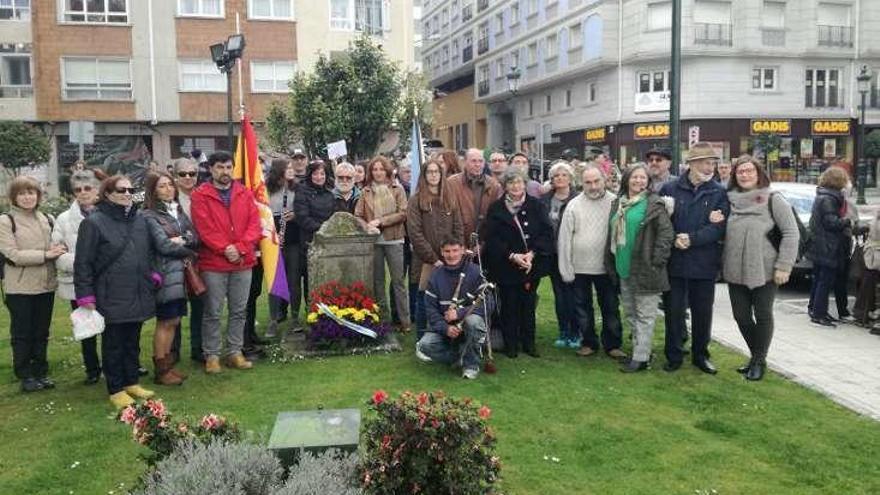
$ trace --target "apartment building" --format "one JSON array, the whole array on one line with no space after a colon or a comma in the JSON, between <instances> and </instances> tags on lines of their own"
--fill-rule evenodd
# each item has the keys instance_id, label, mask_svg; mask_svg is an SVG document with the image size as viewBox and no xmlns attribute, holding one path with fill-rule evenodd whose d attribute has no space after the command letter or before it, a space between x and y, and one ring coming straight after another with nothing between
<instances>
[{"instance_id":1,"label":"apartment building","mask_svg":"<svg viewBox=\"0 0 880 495\"><path fill-rule=\"evenodd\" d=\"M472 69L476 88L475 103L487 106L487 145L500 146L510 141L531 154L542 148L547 156L566 148L603 151L624 162L641 159L646 150L668 138L671 1L662 0L480 0L468 22L450 25L451 35L440 37L425 53L426 67L433 67L432 80L440 84L458 65L445 63L445 50L454 48L457 40L477 40ZM864 64L873 69L873 87L868 96L867 125L880 126L877 75L880 70L880 1L858 0L682 0L682 148L695 139L712 142L726 158L752 151L763 135L781 136L779 151L769 156L777 179L811 181L828 162L850 167L854 158L859 100L855 78ZM517 91L512 93L507 75L519 75ZM441 2L451 7L458 1Z\"/></svg>"},{"instance_id":2,"label":"apartment building","mask_svg":"<svg viewBox=\"0 0 880 495\"><path fill-rule=\"evenodd\" d=\"M318 50L331 54L346 47L349 40L362 31L374 35L393 58L408 65L413 59L411 8L407 0L362 0L310 2L289 0L0 0L0 119L23 120L39 124L51 138L53 152L48 175L50 189L56 189L58 174L78 159L78 145L71 142L69 121L83 120L95 122L94 144L85 146L85 160L114 172L140 173L151 158L163 164L198 147L207 153L229 148L226 123L227 80L212 61L209 47L240 31L247 45L232 77L233 118L237 121L239 104L244 106L260 133L270 103L286 98L288 82L295 72L312 63Z\"/></svg>"}]
</instances>

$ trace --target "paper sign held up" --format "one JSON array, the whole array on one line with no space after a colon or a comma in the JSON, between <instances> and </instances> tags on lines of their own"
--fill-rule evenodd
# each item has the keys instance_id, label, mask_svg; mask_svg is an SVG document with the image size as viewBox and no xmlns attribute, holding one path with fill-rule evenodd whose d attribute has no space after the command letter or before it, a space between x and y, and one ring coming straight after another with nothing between
<instances>
[{"instance_id":1,"label":"paper sign held up","mask_svg":"<svg viewBox=\"0 0 880 495\"><path fill-rule=\"evenodd\" d=\"M328 155L329 159L334 160L339 157L346 156L347 154L347 148L345 140L340 140L340 141L329 143L327 145Z\"/></svg>"}]
</instances>

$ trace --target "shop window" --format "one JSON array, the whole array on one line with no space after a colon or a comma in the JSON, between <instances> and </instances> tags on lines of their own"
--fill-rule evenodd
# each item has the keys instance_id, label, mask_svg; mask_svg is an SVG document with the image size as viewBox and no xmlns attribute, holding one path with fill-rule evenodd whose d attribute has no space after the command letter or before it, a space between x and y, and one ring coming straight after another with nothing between
<instances>
[{"instance_id":1,"label":"shop window","mask_svg":"<svg viewBox=\"0 0 880 495\"><path fill-rule=\"evenodd\" d=\"M759 91L773 91L777 89L777 69L773 68L754 68L752 72L752 89Z\"/></svg>"},{"instance_id":2,"label":"shop window","mask_svg":"<svg viewBox=\"0 0 880 495\"><path fill-rule=\"evenodd\" d=\"M843 106L843 99L840 86L840 71L837 69L807 69L805 75L805 108L815 107L819 108L826 107L830 107L835 108Z\"/></svg>"}]
</instances>

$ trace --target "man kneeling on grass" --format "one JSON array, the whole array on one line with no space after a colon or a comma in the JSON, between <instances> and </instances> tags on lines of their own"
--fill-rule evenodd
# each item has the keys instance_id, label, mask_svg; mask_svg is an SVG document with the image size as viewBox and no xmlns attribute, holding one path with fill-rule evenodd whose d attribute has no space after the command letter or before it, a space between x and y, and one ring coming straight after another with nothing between
<instances>
[{"instance_id":1,"label":"man kneeling on grass","mask_svg":"<svg viewBox=\"0 0 880 495\"><path fill-rule=\"evenodd\" d=\"M480 363L480 348L485 341L486 335L485 311L484 304L477 297L482 281L480 270L476 264L464 258L465 249L460 239L450 237L441 242L441 252L444 265L435 269L430 277L425 294L425 304L428 323L428 330L416 344L416 357L424 362L437 362L463 367L462 376L467 379L475 379L479 373Z\"/></svg>"}]
</instances>

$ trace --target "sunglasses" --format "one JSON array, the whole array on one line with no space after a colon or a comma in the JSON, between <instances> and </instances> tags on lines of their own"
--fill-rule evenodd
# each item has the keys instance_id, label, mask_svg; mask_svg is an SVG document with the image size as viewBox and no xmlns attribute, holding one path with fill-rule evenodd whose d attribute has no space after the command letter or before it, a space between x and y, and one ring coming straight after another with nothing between
<instances>
[{"instance_id":1,"label":"sunglasses","mask_svg":"<svg viewBox=\"0 0 880 495\"><path fill-rule=\"evenodd\" d=\"M84 186L80 187L75 187L74 186L73 191L76 195L82 192L90 192L94 189L93 188L92 186Z\"/></svg>"},{"instance_id":2,"label":"sunglasses","mask_svg":"<svg viewBox=\"0 0 880 495\"><path fill-rule=\"evenodd\" d=\"M354 179L353 176L337 175L339 176L336 176L337 181L351 181Z\"/></svg>"},{"instance_id":3,"label":"sunglasses","mask_svg":"<svg viewBox=\"0 0 880 495\"><path fill-rule=\"evenodd\" d=\"M136 188L132 187L127 188L123 187L117 187L115 190L116 193L121 194L127 194L125 193L131 194L135 194L137 190Z\"/></svg>"},{"instance_id":4,"label":"sunglasses","mask_svg":"<svg viewBox=\"0 0 880 495\"><path fill-rule=\"evenodd\" d=\"M181 178L188 177L196 177L198 173L199 172L193 171L191 172L179 172L178 171L177 176Z\"/></svg>"}]
</instances>

